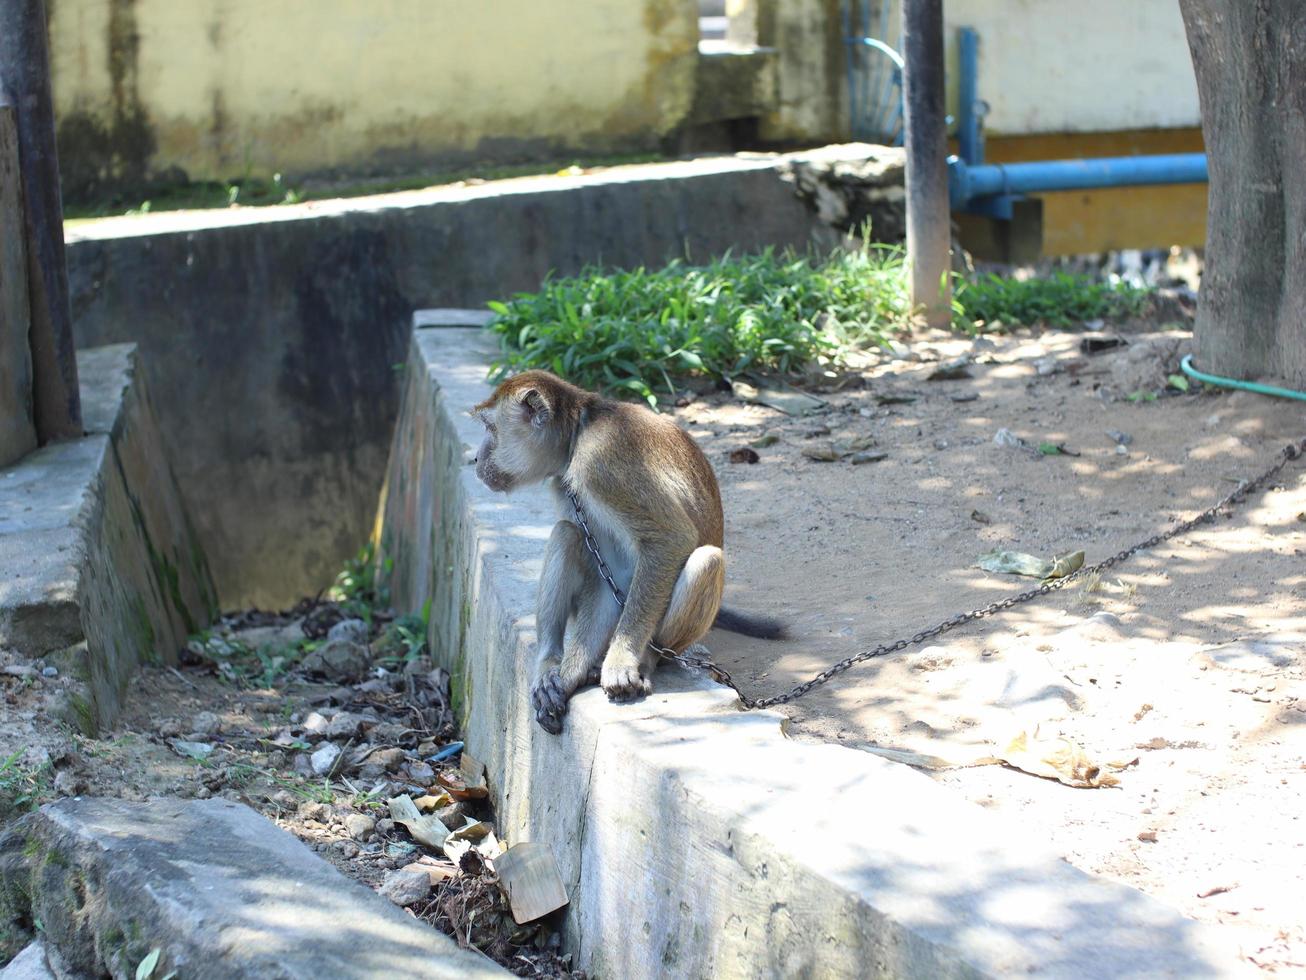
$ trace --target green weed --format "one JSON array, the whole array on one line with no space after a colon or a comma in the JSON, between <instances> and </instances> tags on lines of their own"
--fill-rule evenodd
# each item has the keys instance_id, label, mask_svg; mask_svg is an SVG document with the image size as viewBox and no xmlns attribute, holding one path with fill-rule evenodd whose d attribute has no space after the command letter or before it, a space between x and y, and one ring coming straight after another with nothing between
<instances>
[{"instance_id":1,"label":"green weed","mask_svg":"<svg viewBox=\"0 0 1306 980\"><path fill-rule=\"evenodd\" d=\"M24 753L19 750L0 760L0 818L7 819L9 815L20 813L36 808L52 794L52 768L48 762L40 765L25 764L20 761Z\"/></svg>"},{"instance_id":2,"label":"green weed","mask_svg":"<svg viewBox=\"0 0 1306 980\"><path fill-rule=\"evenodd\" d=\"M674 261L662 269L607 270L592 266L577 276L547 280L540 291L489 304L496 315L490 329L501 337L501 353L494 365L495 377L530 367L543 367L586 387L636 395L656 406L656 391L675 395L676 381L697 376L729 378L752 372L793 373L822 358L834 360L844 348L885 343L889 334L906 326L911 313L899 249L868 244L862 248L822 257L767 250L759 254L721 258L701 267Z\"/></svg>"},{"instance_id":3,"label":"green weed","mask_svg":"<svg viewBox=\"0 0 1306 980\"><path fill-rule=\"evenodd\" d=\"M991 274L971 280L960 278L954 283L954 326L969 332L981 332L995 324L1064 327L1096 319L1111 319L1138 315L1144 307L1148 291L1125 283L1107 284L1085 276L1057 273L1050 277L1020 280Z\"/></svg>"}]
</instances>

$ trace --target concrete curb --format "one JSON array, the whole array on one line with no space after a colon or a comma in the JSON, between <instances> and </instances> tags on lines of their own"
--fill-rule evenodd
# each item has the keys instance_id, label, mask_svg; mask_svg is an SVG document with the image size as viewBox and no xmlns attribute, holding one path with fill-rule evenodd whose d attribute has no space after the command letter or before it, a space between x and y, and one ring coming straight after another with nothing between
<instances>
[{"instance_id":1,"label":"concrete curb","mask_svg":"<svg viewBox=\"0 0 1306 980\"><path fill-rule=\"evenodd\" d=\"M81 681L81 689L69 691L63 709L68 721L89 734L114 719L130 675L140 661L173 662L187 635L206 624L216 612L216 599L203 550L197 542L161 442L155 415L131 345L116 345L79 352L78 361L86 435L82 439L43 446L0 472L0 643L29 658L44 657Z\"/></svg>"},{"instance_id":2,"label":"concrete curb","mask_svg":"<svg viewBox=\"0 0 1306 980\"><path fill-rule=\"evenodd\" d=\"M507 976L506 972L478 953L459 949L454 941L359 884L347 880L295 838L245 806L222 800L189 801L160 798L143 804L110 799L72 798L49 804L13 825L0 839L0 932L39 920L47 954L58 975L134 977L136 967L155 947L162 951L155 977L172 971L187 980L339 980L382 977L449 978Z\"/></svg>"},{"instance_id":3,"label":"concrete curb","mask_svg":"<svg viewBox=\"0 0 1306 980\"><path fill-rule=\"evenodd\" d=\"M429 600L433 651L454 672L468 750L488 764L500 828L509 841L538 840L552 845L572 895L566 929L579 967L604 976L898 976L1199 977L1249 974L1212 930L1131 889L1083 874L1021 832L908 768L852 749L787 739L778 714L738 712L728 691L706 680L663 668L654 695L638 706L610 705L596 688L574 698L563 735L551 738L536 726L528 709L535 587L554 514L542 491L496 497L479 484L464 459L480 434L465 410L486 395L485 368L493 347L478 330L416 330L378 529L396 606L417 611Z\"/></svg>"}]
</instances>

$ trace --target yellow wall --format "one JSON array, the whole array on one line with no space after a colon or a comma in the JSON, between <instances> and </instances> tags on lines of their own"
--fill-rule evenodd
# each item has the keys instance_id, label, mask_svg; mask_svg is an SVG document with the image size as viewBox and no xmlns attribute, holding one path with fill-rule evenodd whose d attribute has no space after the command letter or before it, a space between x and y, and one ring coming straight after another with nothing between
<instances>
[{"instance_id":1,"label":"yellow wall","mask_svg":"<svg viewBox=\"0 0 1306 980\"><path fill-rule=\"evenodd\" d=\"M691 104L698 30L696 0L479 0L51 0L51 66L63 169L73 183L118 175L134 179L178 167L192 179L391 169L443 159L528 155L560 150L650 147L684 118ZM100 161L113 158L108 174Z\"/></svg>"}]
</instances>

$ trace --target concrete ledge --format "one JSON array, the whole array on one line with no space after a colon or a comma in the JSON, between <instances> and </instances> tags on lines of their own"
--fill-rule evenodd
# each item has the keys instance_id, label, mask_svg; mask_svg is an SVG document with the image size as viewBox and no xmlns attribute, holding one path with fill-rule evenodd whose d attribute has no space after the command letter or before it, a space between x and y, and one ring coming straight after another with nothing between
<instances>
[{"instance_id":1,"label":"concrete ledge","mask_svg":"<svg viewBox=\"0 0 1306 980\"><path fill-rule=\"evenodd\" d=\"M83 682L64 704L68 720L89 733L114 720L122 693L137 663L174 661L188 634L204 626L216 612L216 599L203 550L197 541L161 443L157 421L131 345L117 345L81 352L78 360L86 437L43 447L0 472L0 643L29 658L45 657Z\"/></svg>"},{"instance_id":2,"label":"concrete ledge","mask_svg":"<svg viewBox=\"0 0 1306 980\"><path fill-rule=\"evenodd\" d=\"M76 797L50 804L19 822L0 839L0 931L23 935L39 920L47 954L60 976L129 978L154 947L163 950L155 977L172 971L187 980L316 980L388 977L454 978L508 975L479 954L458 949L453 941L360 885L347 880L296 839L246 807L223 800L130 802Z\"/></svg>"},{"instance_id":3,"label":"concrete ledge","mask_svg":"<svg viewBox=\"0 0 1306 980\"><path fill-rule=\"evenodd\" d=\"M1245 972L1213 932L1134 890L1083 874L1024 834L910 769L849 748L788 740L775 713L739 713L725 688L664 667L654 695L637 706L610 705L596 688L577 695L560 738L542 733L527 710L535 587L554 514L542 491L495 496L481 486L464 460L481 435L465 410L486 395L485 365L493 346L479 330L434 329L415 332L378 531L397 605L416 611L430 599L432 649L454 674L468 749L488 764L499 824L508 840L539 840L552 846L571 894L567 930L579 967L606 977L817 975L935 977L1038 975L1051 977L1222 976Z\"/></svg>"}]
</instances>

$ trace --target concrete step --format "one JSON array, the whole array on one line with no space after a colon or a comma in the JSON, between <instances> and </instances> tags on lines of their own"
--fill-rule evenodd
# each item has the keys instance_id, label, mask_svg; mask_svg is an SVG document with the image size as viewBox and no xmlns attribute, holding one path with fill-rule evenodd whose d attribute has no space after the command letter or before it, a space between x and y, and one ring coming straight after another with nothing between
<instances>
[{"instance_id":1,"label":"concrete step","mask_svg":"<svg viewBox=\"0 0 1306 980\"><path fill-rule=\"evenodd\" d=\"M185 980L368 980L378 977L429 978L488 978L508 975L479 953L468 951L363 886L346 879L294 837L242 805L223 800L159 800L143 803L77 797L50 804L22 819L0 838L0 937L28 932L36 920L60 975L132 977L138 964L157 947L162 951L155 977L174 971ZM34 969L40 956L28 952Z\"/></svg>"}]
</instances>

